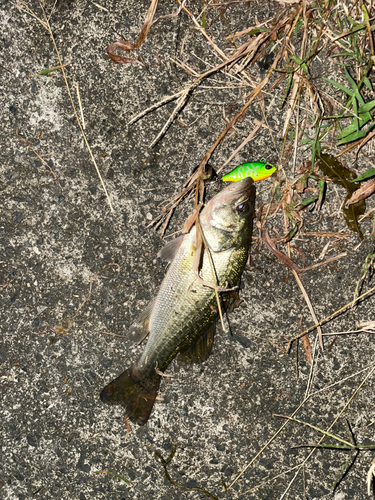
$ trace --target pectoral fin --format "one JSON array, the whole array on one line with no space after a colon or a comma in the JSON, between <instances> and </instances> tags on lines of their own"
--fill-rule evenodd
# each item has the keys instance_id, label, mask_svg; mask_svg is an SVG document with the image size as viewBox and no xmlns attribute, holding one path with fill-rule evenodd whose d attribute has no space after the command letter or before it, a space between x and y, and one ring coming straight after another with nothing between
<instances>
[{"instance_id":1,"label":"pectoral fin","mask_svg":"<svg viewBox=\"0 0 375 500\"><path fill-rule=\"evenodd\" d=\"M147 336L150 331L150 318L154 304L155 300L152 300L147 306L144 311L140 314L136 321L131 326L129 330L128 336L130 340L134 342L139 343Z\"/></svg>"},{"instance_id":2,"label":"pectoral fin","mask_svg":"<svg viewBox=\"0 0 375 500\"><path fill-rule=\"evenodd\" d=\"M185 236L186 235L181 235L181 236L175 239L168 242L158 253L158 257L160 257L162 261L172 262L177 252L180 247Z\"/></svg>"},{"instance_id":3,"label":"pectoral fin","mask_svg":"<svg viewBox=\"0 0 375 500\"><path fill-rule=\"evenodd\" d=\"M210 325L206 332L201 336L192 344L185 350L180 352L178 356L178 363L181 364L201 363L207 360L211 353L214 341L214 337L216 329L216 321Z\"/></svg>"}]
</instances>

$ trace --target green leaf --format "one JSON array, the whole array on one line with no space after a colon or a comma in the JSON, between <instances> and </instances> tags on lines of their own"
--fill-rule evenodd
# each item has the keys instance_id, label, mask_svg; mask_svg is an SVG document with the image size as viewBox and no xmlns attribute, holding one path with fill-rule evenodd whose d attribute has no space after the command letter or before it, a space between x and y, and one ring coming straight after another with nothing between
<instances>
[{"instance_id":1,"label":"green leaf","mask_svg":"<svg viewBox=\"0 0 375 500\"><path fill-rule=\"evenodd\" d=\"M291 230L287 235L285 238L286 243L287 242L291 240L296 233L298 229L297 225L294 225L294 226Z\"/></svg>"},{"instance_id":2,"label":"green leaf","mask_svg":"<svg viewBox=\"0 0 375 500\"><path fill-rule=\"evenodd\" d=\"M318 139L318 137L315 143L316 151L319 156L321 154L321 150L320 143Z\"/></svg>"},{"instance_id":3,"label":"green leaf","mask_svg":"<svg viewBox=\"0 0 375 500\"><path fill-rule=\"evenodd\" d=\"M353 99L353 111L356 116L354 117L354 121L353 119L356 129L356 131L359 132L359 119L357 118L358 112L358 107L356 99Z\"/></svg>"},{"instance_id":4,"label":"green leaf","mask_svg":"<svg viewBox=\"0 0 375 500\"><path fill-rule=\"evenodd\" d=\"M363 234L358 225L358 217L364 214L365 210L365 203L363 200L355 204L345 207L346 202L359 187L354 185L351 181L355 179L355 174L341 164L334 156L326 154L321 154L316 164L326 177L330 178L334 183L344 187L347 191L347 195L342 208L345 221L349 229L354 232L358 233L361 240L363 240Z\"/></svg>"},{"instance_id":5,"label":"green leaf","mask_svg":"<svg viewBox=\"0 0 375 500\"><path fill-rule=\"evenodd\" d=\"M347 79L349 82L353 90L355 91L357 90L357 86L355 82L350 75L346 68L344 68L344 69Z\"/></svg>"},{"instance_id":6,"label":"green leaf","mask_svg":"<svg viewBox=\"0 0 375 500\"><path fill-rule=\"evenodd\" d=\"M375 106L375 100L374 100L360 106L358 110L358 114L367 113L372 110Z\"/></svg>"},{"instance_id":7,"label":"green leaf","mask_svg":"<svg viewBox=\"0 0 375 500\"><path fill-rule=\"evenodd\" d=\"M283 106L287 98L291 88L293 81L293 76L291 72L288 77L287 83L283 98L280 104L280 109Z\"/></svg>"},{"instance_id":8,"label":"green leaf","mask_svg":"<svg viewBox=\"0 0 375 500\"><path fill-rule=\"evenodd\" d=\"M372 86L370 81L366 76L363 78L363 82L367 88L371 91L372 91Z\"/></svg>"},{"instance_id":9,"label":"green leaf","mask_svg":"<svg viewBox=\"0 0 375 500\"><path fill-rule=\"evenodd\" d=\"M366 24L364 21L363 23L357 24L354 23L354 27L351 31L347 33L347 36L351 35L361 30L365 29L366 25Z\"/></svg>"},{"instance_id":10,"label":"green leaf","mask_svg":"<svg viewBox=\"0 0 375 500\"><path fill-rule=\"evenodd\" d=\"M299 21L298 21L295 27L294 32L295 37L299 36L298 35L298 32L300 28L304 23L304 20L302 19Z\"/></svg>"},{"instance_id":11,"label":"green leaf","mask_svg":"<svg viewBox=\"0 0 375 500\"><path fill-rule=\"evenodd\" d=\"M357 22L352 18L349 16L347 16L347 18L354 27L358 26L357 25ZM360 24L364 24L366 23L362 23Z\"/></svg>"},{"instance_id":12,"label":"green leaf","mask_svg":"<svg viewBox=\"0 0 375 500\"><path fill-rule=\"evenodd\" d=\"M374 168L367 170L365 173L350 181L351 182L359 182L363 180L366 180L374 176L375 176L375 168Z\"/></svg>"},{"instance_id":13,"label":"green leaf","mask_svg":"<svg viewBox=\"0 0 375 500\"><path fill-rule=\"evenodd\" d=\"M38 76L42 76L47 75L55 71L61 70L63 68L70 65L71 64L70 62L68 63L54 67L43 70L38 73Z\"/></svg>"},{"instance_id":14,"label":"green leaf","mask_svg":"<svg viewBox=\"0 0 375 500\"><path fill-rule=\"evenodd\" d=\"M254 35L262 33L268 31L268 28L264 28L260 27L259 28L255 28L251 30L246 34L250 35Z\"/></svg>"},{"instance_id":15,"label":"green leaf","mask_svg":"<svg viewBox=\"0 0 375 500\"><path fill-rule=\"evenodd\" d=\"M316 209L319 210L320 210L323 203L326 187L326 183L324 180L320 180L318 181L319 191L319 196L316 205Z\"/></svg>"},{"instance_id":16,"label":"green leaf","mask_svg":"<svg viewBox=\"0 0 375 500\"><path fill-rule=\"evenodd\" d=\"M369 119L363 120L362 118L360 121L356 120L352 120L352 122L343 130L342 131L336 139L340 140L356 132L358 132L358 126L356 125L359 125L359 129L360 128L367 123L368 123Z\"/></svg>"},{"instance_id":17,"label":"green leaf","mask_svg":"<svg viewBox=\"0 0 375 500\"><path fill-rule=\"evenodd\" d=\"M365 21L369 21L370 17L369 18L369 14L365 5L363 4L362 3L361 8Z\"/></svg>"},{"instance_id":18,"label":"green leaf","mask_svg":"<svg viewBox=\"0 0 375 500\"><path fill-rule=\"evenodd\" d=\"M347 136L343 139L338 142L337 145L347 144L347 143L355 141L362 138L366 137L367 133L367 131L357 131L359 132L354 132L354 133Z\"/></svg>"},{"instance_id":19,"label":"green leaf","mask_svg":"<svg viewBox=\"0 0 375 500\"><path fill-rule=\"evenodd\" d=\"M353 56L354 58L354 53L352 52L343 52L345 53L333 54L332 53L331 58L344 57L349 57Z\"/></svg>"},{"instance_id":20,"label":"green leaf","mask_svg":"<svg viewBox=\"0 0 375 500\"><path fill-rule=\"evenodd\" d=\"M353 90L354 94L360 104L363 105L365 104L363 99L359 92L358 86L357 85L355 81L354 81L345 67L344 70L347 78ZM354 102L353 100L353 104L354 106Z\"/></svg>"},{"instance_id":21,"label":"green leaf","mask_svg":"<svg viewBox=\"0 0 375 500\"><path fill-rule=\"evenodd\" d=\"M319 197L310 197L312 198L307 198L303 200L302 201L299 205L303 205L301 206L306 207L311 204L315 202L318 198Z\"/></svg>"},{"instance_id":22,"label":"green leaf","mask_svg":"<svg viewBox=\"0 0 375 500\"><path fill-rule=\"evenodd\" d=\"M347 94L351 97L353 97L354 93L354 92L340 84L332 80L327 78L322 78L325 80L338 88Z\"/></svg>"},{"instance_id":23,"label":"green leaf","mask_svg":"<svg viewBox=\"0 0 375 500\"><path fill-rule=\"evenodd\" d=\"M61 70L61 67L56 67L54 68L46 69L39 72L38 75L38 76L42 76L47 75L55 71Z\"/></svg>"},{"instance_id":24,"label":"green leaf","mask_svg":"<svg viewBox=\"0 0 375 500\"><path fill-rule=\"evenodd\" d=\"M294 55L291 55L291 59L299 65L307 75L308 72L308 69L306 63L304 63L301 59Z\"/></svg>"},{"instance_id":25,"label":"green leaf","mask_svg":"<svg viewBox=\"0 0 375 500\"><path fill-rule=\"evenodd\" d=\"M109 475L113 477L119 478L121 480L129 484L131 484L130 481L123 477L113 472L109 471L96 471L97 474L104 474Z\"/></svg>"}]
</instances>

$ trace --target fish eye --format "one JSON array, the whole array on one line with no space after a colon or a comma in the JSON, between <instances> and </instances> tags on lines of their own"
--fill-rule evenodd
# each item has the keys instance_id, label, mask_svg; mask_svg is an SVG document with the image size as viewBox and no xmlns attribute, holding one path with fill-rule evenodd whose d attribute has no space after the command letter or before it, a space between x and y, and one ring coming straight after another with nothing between
<instances>
[{"instance_id":1,"label":"fish eye","mask_svg":"<svg viewBox=\"0 0 375 500\"><path fill-rule=\"evenodd\" d=\"M236 206L238 212L241 214L243 214L248 211L249 207L248 203L247 202L239 204L237 207Z\"/></svg>"},{"instance_id":2,"label":"fish eye","mask_svg":"<svg viewBox=\"0 0 375 500\"><path fill-rule=\"evenodd\" d=\"M270 164L266 164L268 165L265 165L265 169L268 170L272 169L274 167Z\"/></svg>"}]
</instances>

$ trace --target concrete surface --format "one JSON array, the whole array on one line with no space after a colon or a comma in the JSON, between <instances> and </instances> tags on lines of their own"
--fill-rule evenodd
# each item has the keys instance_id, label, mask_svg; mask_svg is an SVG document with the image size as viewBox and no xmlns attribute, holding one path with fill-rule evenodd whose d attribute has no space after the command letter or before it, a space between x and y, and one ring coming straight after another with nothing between
<instances>
[{"instance_id":1,"label":"concrete surface","mask_svg":"<svg viewBox=\"0 0 375 500\"><path fill-rule=\"evenodd\" d=\"M175 194L226 125L223 114L233 117L249 90L232 88L236 81L221 72L197 90L161 142L152 150L148 147L174 108L172 102L127 128L129 119L153 103L181 89L193 79L170 60L178 56L199 72L221 61L185 14L157 21L140 51L150 71L140 65L114 66L105 53L105 47L121 34L134 41L142 26L150 1L99 1L106 11L89 1L58 1L50 22L63 62L72 62L66 69L70 85L79 84L88 139L114 205L111 213L74 117L60 71L50 77L37 75L40 70L59 64L49 35L39 23L23 10L20 1L0 0L1 46L0 250L1 320L0 324L1 418L0 498L7 499L120 499L158 500L206 498L205 494L172 486L150 446L167 458L174 444L178 448L167 470L175 482L204 489L219 498L281 499L295 472L289 472L242 497L242 493L302 462L311 450L291 448L295 445L318 442L318 432L291 422L227 493L221 480L228 486L284 422L273 414L291 415L303 399L310 371L300 342L298 350L298 380L294 350L287 356L262 337L283 347L283 340L299 333L300 317L304 329L314 323L294 277L265 247L253 248L253 267L243 275L242 305L229 316L233 335L218 330L212 356L202 366L168 367L173 378L162 382L158 401L147 425L126 430L122 408L105 406L99 399L100 389L138 358L143 347L131 345L124 336L134 318L156 292L165 270L156 256L164 241L147 225L158 215L160 204ZM326 339L326 350L318 354L311 392L325 389L309 399L297 415L301 419L326 430L369 371L355 374L375 361L372 334L359 334ZM303 251L307 267L316 263L327 243L331 242L324 259L347 251L347 257L304 274L301 278L320 320L350 301L370 244L371 220L362 222L365 239L360 246L356 233L344 240L304 235L294 242ZM283 498L353 500L367 499L366 478L373 452L361 453L334 493L329 491L349 453L318 449ZM365 383L332 431L347 440L345 417L349 420L359 444L375 442L374 375ZM345 191L329 183L326 202L321 212L305 215L305 231L348 232L340 208ZM234 33L270 16L281 4L233 3L224 15ZM212 157L213 167L219 167L254 127L254 118L262 118L256 105ZM323 328L324 332L354 330L357 321L374 320L374 296L370 296L355 309L350 309ZM279 158L265 128L230 164L263 157L276 164ZM285 112L275 100L268 109L268 119L279 145ZM230 49L224 22L211 12L213 38L224 50ZM166 234L178 232L192 206L190 201L177 209ZM269 200L270 179L258 187L257 206ZM177 3L167 0L159 4L156 17L177 11ZM284 233L280 214L269 224ZM249 71L258 82L262 66L256 64ZM56 179L28 146L42 156L56 175ZM360 173L368 168L361 155L355 167ZM197 16L203 4L191 1L189 7ZM115 473L129 480L130 484L100 471ZM41 17L38 1L27 3ZM301 255L294 250L292 257L303 267ZM291 160L284 168L291 177ZM220 187L209 187L209 196ZM375 206L370 198L366 208Z\"/></svg>"}]
</instances>

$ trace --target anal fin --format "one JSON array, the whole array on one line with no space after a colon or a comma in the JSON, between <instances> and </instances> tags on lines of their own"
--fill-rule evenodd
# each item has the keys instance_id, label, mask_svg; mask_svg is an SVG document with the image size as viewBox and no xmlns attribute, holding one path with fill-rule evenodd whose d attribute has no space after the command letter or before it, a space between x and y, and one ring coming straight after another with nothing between
<instances>
[{"instance_id":1,"label":"anal fin","mask_svg":"<svg viewBox=\"0 0 375 500\"><path fill-rule=\"evenodd\" d=\"M128 336L130 340L134 342L139 343L147 336L150 331L150 318L154 304L155 299L153 299L146 307L139 316L135 322L131 326L129 330Z\"/></svg>"},{"instance_id":2,"label":"anal fin","mask_svg":"<svg viewBox=\"0 0 375 500\"><path fill-rule=\"evenodd\" d=\"M202 363L207 360L210 355L212 351L214 341L214 337L216 329L216 321L209 326L209 327L203 335L202 335L193 343L184 350L180 352L177 359L179 364L190 364L195 363L197 364Z\"/></svg>"}]
</instances>

